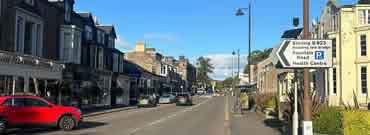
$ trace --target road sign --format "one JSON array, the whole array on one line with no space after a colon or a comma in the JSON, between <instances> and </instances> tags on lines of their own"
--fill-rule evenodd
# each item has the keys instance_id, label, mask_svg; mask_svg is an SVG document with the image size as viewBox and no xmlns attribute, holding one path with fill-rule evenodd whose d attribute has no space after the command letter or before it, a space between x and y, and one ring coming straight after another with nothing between
<instances>
[{"instance_id":1,"label":"road sign","mask_svg":"<svg viewBox=\"0 0 370 135\"><path fill-rule=\"evenodd\" d=\"M279 61L280 61L284 68L306 68L304 67L311 68L327 68L332 67L332 41L330 40L284 40L280 46L276 53L278 57Z\"/></svg>"}]
</instances>

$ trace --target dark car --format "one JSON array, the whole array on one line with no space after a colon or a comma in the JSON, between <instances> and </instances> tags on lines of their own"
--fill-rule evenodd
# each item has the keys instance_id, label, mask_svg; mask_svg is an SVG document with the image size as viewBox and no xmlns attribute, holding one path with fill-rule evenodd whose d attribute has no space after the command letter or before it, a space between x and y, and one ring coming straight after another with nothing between
<instances>
[{"instance_id":1,"label":"dark car","mask_svg":"<svg viewBox=\"0 0 370 135\"><path fill-rule=\"evenodd\" d=\"M192 98L192 96L188 93L180 93L182 94L178 94L176 100L176 105L179 106L184 106L184 105L188 106L193 105Z\"/></svg>"},{"instance_id":2,"label":"dark car","mask_svg":"<svg viewBox=\"0 0 370 135\"><path fill-rule=\"evenodd\" d=\"M157 99L152 96L146 95L142 96L141 96L138 101L138 105L139 109L141 107L153 107L157 106Z\"/></svg>"},{"instance_id":3,"label":"dark car","mask_svg":"<svg viewBox=\"0 0 370 135\"><path fill-rule=\"evenodd\" d=\"M0 132L4 133L7 128L18 127L37 127L42 126L42 127L46 126L57 127L64 130L72 130L78 126L82 119L81 114L81 110L74 107L71 107L55 105L40 97L34 96L2 96L0 99Z\"/></svg>"}]
</instances>

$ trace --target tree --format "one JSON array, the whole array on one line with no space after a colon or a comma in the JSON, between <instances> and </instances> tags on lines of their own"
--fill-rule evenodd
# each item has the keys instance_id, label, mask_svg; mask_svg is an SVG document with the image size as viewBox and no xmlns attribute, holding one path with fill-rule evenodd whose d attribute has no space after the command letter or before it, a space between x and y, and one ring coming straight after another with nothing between
<instances>
[{"instance_id":1,"label":"tree","mask_svg":"<svg viewBox=\"0 0 370 135\"><path fill-rule=\"evenodd\" d=\"M251 64L254 65L255 65L269 57L270 53L272 52L273 48L269 48L267 49L262 50L264 51L259 50L255 50L251 52ZM244 69L244 73L246 74L250 72L249 71L250 67L247 65L249 64L247 64Z\"/></svg>"},{"instance_id":2,"label":"tree","mask_svg":"<svg viewBox=\"0 0 370 135\"><path fill-rule=\"evenodd\" d=\"M197 68L197 82L203 85L204 87L204 85L208 85L209 84L211 79L208 74L214 73L213 72L214 68L212 64L210 63L211 59L203 57L199 57L197 60L197 64L196 62Z\"/></svg>"}]
</instances>

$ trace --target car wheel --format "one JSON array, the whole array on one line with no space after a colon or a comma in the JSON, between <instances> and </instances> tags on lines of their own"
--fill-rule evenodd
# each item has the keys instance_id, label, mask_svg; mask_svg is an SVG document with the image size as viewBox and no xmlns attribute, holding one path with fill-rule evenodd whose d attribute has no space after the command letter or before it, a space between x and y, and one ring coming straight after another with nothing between
<instances>
[{"instance_id":1,"label":"car wheel","mask_svg":"<svg viewBox=\"0 0 370 135\"><path fill-rule=\"evenodd\" d=\"M75 119L71 116L63 116L59 121L58 125L60 129L68 131L74 129L76 127L76 123Z\"/></svg>"},{"instance_id":2,"label":"car wheel","mask_svg":"<svg viewBox=\"0 0 370 135\"><path fill-rule=\"evenodd\" d=\"M5 134L6 132L7 125L7 121L4 119L0 119L0 134Z\"/></svg>"}]
</instances>

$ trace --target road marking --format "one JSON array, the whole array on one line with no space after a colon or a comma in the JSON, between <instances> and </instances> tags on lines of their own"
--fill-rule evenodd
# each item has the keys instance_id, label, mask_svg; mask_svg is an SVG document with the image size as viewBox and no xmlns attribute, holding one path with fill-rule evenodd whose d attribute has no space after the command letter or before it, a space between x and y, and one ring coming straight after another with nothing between
<instances>
[{"instance_id":1,"label":"road marking","mask_svg":"<svg viewBox=\"0 0 370 135\"><path fill-rule=\"evenodd\" d=\"M168 116L162 117L162 118L149 123L142 127L136 128L130 131L129 134L129 135L134 134L140 131L140 130L148 128L161 123L175 117L179 115L187 112L192 111L202 105L210 101L212 99L208 99L206 100L205 100L200 103L189 108L185 109L181 111L176 112L173 114Z\"/></svg>"},{"instance_id":2,"label":"road marking","mask_svg":"<svg viewBox=\"0 0 370 135\"><path fill-rule=\"evenodd\" d=\"M225 131L225 135L231 135L231 130L230 121L230 117L229 102L229 96L226 96L225 101L225 119L224 123Z\"/></svg>"}]
</instances>

